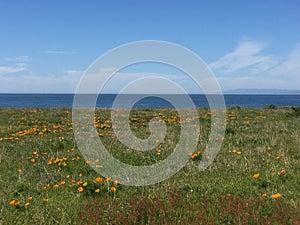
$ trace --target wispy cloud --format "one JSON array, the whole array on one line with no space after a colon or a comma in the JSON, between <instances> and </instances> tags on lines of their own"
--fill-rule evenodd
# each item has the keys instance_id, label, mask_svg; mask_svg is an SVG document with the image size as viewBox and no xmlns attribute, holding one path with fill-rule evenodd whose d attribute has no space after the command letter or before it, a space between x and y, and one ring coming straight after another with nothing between
<instances>
[{"instance_id":1,"label":"wispy cloud","mask_svg":"<svg viewBox=\"0 0 300 225\"><path fill-rule=\"evenodd\" d=\"M66 70L64 73L68 75L80 75L84 73L84 71L80 70Z\"/></svg>"},{"instance_id":2,"label":"wispy cloud","mask_svg":"<svg viewBox=\"0 0 300 225\"><path fill-rule=\"evenodd\" d=\"M247 68L249 73L254 74L265 71L271 68L277 64L276 59L271 56L264 55L260 52L267 46L264 43L251 41L245 41L239 43L236 49L222 57L216 61L210 64L211 69L215 71L215 70L220 72L219 74L225 75Z\"/></svg>"},{"instance_id":3,"label":"wispy cloud","mask_svg":"<svg viewBox=\"0 0 300 225\"><path fill-rule=\"evenodd\" d=\"M4 60L8 62L21 63L25 63L29 62L29 56L28 56L22 55L24 56L10 57L5 57Z\"/></svg>"},{"instance_id":4,"label":"wispy cloud","mask_svg":"<svg viewBox=\"0 0 300 225\"><path fill-rule=\"evenodd\" d=\"M284 60L280 61L271 55L263 55L262 52L266 46L266 45L259 42L241 42L235 50L227 54L216 61L210 64L210 66L219 79L218 79L221 85L224 90L240 88L265 88L288 89L299 89L300 85L300 43L295 46Z\"/></svg>"},{"instance_id":5,"label":"wispy cloud","mask_svg":"<svg viewBox=\"0 0 300 225\"><path fill-rule=\"evenodd\" d=\"M2 61L5 65L1 65L0 68L0 75L12 74L20 72L27 70L27 64L29 61L29 56L18 56L16 57L4 57Z\"/></svg>"},{"instance_id":6,"label":"wispy cloud","mask_svg":"<svg viewBox=\"0 0 300 225\"><path fill-rule=\"evenodd\" d=\"M15 66L17 67L5 66L0 66L0 75L3 75L15 73L23 71L27 70L26 69L25 67Z\"/></svg>"},{"instance_id":7,"label":"wispy cloud","mask_svg":"<svg viewBox=\"0 0 300 225\"><path fill-rule=\"evenodd\" d=\"M68 70L64 71L64 75L59 76L39 75L26 74L22 76L0 76L0 88L1 92L10 93L74 93L84 72L80 70ZM88 90L91 90L91 93L98 93L92 91L95 90L99 91L102 84L104 84L104 86L100 93L117 93L134 81L152 76L163 77L167 79L172 80L180 85L182 84L183 89L196 93L200 90L192 85L190 80L185 79L177 82L175 80L180 79L180 75L165 74L149 73L117 73L109 80L102 83L101 80L101 73L98 74L91 74L89 78L87 78L85 85L88 85ZM139 86L132 90L136 93L144 93L144 88ZM169 90L164 85L161 89L161 93L174 93ZM159 83L149 84L149 86L156 85L157 90ZM108 73L112 70L108 68L103 70Z\"/></svg>"},{"instance_id":8,"label":"wispy cloud","mask_svg":"<svg viewBox=\"0 0 300 225\"><path fill-rule=\"evenodd\" d=\"M48 50L44 51L44 54L62 54L60 55L67 54L76 54L76 52L69 51L55 50Z\"/></svg>"},{"instance_id":9,"label":"wispy cloud","mask_svg":"<svg viewBox=\"0 0 300 225\"><path fill-rule=\"evenodd\" d=\"M74 93L76 87L79 80L80 80L80 76L73 76L69 75L61 76L52 76L34 75L26 74L22 76L0 76L0 89L2 93Z\"/></svg>"},{"instance_id":10,"label":"wispy cloud","mask_svg":"<svg viewBox=\"0 0 300 225\"><path fill-rule=\"evenodd\" d=\"M256 77L250 76L246 76L242 77L220 77L218 80L221 86L224 91L238 89L273 89L294 90L299 90L299 79L297 84L296 80L295 82L294 82L289 79L281 78L274 79L274 77L269 76L260 76Z\"/></svg>"},{"instance_id":11,"label":"wispy cloud","mask_svg":"<svg viewBox=\"0 0 300 225\"><path fill-rule=\"evenodd\" d=\"M286 77L289 78L293 78L297 79L299 85L300 81L300 43L298 43L293 49L288 56L283 62L279 64L275 67L270 70L270 74L276 76Z\"/></svg>"},{"instance_id":12,"label":"wispy cloud","mask_svg":"<svg viewBox=\"0 0 300 225\"><path fill-rule=\"evenodd\" d=\"M284 60L278 60L274 55L264 53L267 45L260 42L249 41L245 42L240 42L235 49L214 62L210 64L217 77L220 84L223 90L229 90L242 88L283 89L299 89L300 85L300 43L295 46L285 58ZM28 70L20 76L13 74L19 72L26 70L26 62L21 61L30 60L25 57L15 61L11 66L6 65L0 66L0 88L1 92L32 93L70 93L74 92L84 72L83 70L73 69L62 71L60 75L51 76L47 75L32 75ZM178 84L185 90L190 93L199 93L198 87L194 84L192 80L180 74L161 74L141 72L142 73L118 72L106 82L101 93L117 93L133 81L150 76L161 76ZM107 68L91 77L86 83L96 90L100 88L102 83L96 82L102 72L106 74L114 71L114 68ZM134 91L141 92L144 90L137 87ZM170 90L166 90L162 87L161 89L166 93ZM11 74L6 76L3 74Z\"/></svg>"}]
</instances>

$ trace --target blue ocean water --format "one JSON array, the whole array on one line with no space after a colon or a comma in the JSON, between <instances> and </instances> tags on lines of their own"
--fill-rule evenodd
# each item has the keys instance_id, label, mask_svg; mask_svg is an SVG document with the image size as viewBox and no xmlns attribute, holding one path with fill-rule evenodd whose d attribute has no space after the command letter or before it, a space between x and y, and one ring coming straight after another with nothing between
<instances>
[{"instance_id":1,"label":"blue ocean water","mask_svg":"<svg viewBox=\"0 0 300 225\"><path fill-rule=\"evenodd\" d=\"M73 104L73 94L0 94L0 108L70 108ZM261 108L272 104L277 107L294 106L300 106L300 95L224 95L226 107L231 107L236 106L252 108ZM173 107L168 101L155 97L146 97L135 104L133 108L169 108ZM101 94L98 98L96 106L98 108L111 108L116 96L113 94ZM208 102L205 95L190 95L196 107L200 108L209 107ZM131 95L127 95L123 100L124 107L126 107L127 101L130 102ZM175 97L180 99L181 95ZM184 102L182 102L182 106L184 109Z\"/></svg>"}]
</instances>

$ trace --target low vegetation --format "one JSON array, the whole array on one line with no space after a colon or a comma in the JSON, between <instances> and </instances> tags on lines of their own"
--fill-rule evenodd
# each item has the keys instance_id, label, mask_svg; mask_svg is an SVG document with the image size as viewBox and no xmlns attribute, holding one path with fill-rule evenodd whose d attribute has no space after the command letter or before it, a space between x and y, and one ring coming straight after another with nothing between
<instances>
[{"instance_id":1,"label":"low vegetation","mask_svg":"<svg viewBox=\"0 0 300 225\"><path fill-rule=\"evenodd\" d=\"M227 124L222 147L213 164L204 171L199 171L198 166L205 148L211 125L210 121L211 115L208 109L199 109L200 133L197 149L190 149L190 162L174 176L160 183L151 186L135 187L122 185L108 177L103 177L92 169L90 165L101 168L101 160L88 161L83 158L74 141L71 116L71 109L0 109L0 224L300 224L300 125L299 108L283 108L267 107L263 109L249 109L236 107L227 110ZM190 121L182 121L175 110L159 109L146 109L132 110L129 121L132 131L137 137L144 138L149 134L148 123L155 116L160 116L168 126L167 136L155 149L142 153L129 149L116 139L111 122L110 111L104 109L95 111L95 125L101 140L113 156L124 162L134 165L148 165L163 160L171 154L178 141L181 123Z\"/></svg>"}]
</instances>

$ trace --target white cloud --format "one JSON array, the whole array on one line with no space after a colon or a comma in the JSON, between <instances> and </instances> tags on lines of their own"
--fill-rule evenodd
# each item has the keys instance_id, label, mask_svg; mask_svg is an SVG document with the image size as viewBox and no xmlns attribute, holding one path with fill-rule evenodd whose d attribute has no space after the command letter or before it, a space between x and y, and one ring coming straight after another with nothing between
<instances>
[{"instance_id":1,"label":"white cloud","mask_svg":"<svg viewBox=\"0 0 300 225\"><path fill-rule=\"evenodd\" d=\"M27 63L29 60L29 56L19 56L15 57L4 57L4 61L6 65L0 66L0 75L12 74L20 72L27 70Z\"/></svg>"},{"instance_id":2,"label":"white cloud","mask_svg":"<svg viewBox=\"0 0 300 225\"><path fill-rule=\"evenodd\" d=\"M158 86L161 84L151 82L151 79L148 79L149 83L150 84L146 86L140 85L142 86L136 86L135 87L134 82L139 80L139 82L144 79L146 79L150 77L153 77L153 80L158 80L154 78L155 77L161 77L177 83L181 83L182 85L182 82L178 82L178 80L182 76L178 75L167 74L149 73L122 73L120 72L113 75L105 84L104 88L102 89L103 93L119 93L122 89L127 87L129 85L133 87L134 85L134 90L131 88L130 90L126 90L125 93L140 93L140 94L144 93L147 88L152 87L154 91L156 88L160 89L161 94L162 93L170 93L170 90L167 88L163 88L163 86L161 86L161 88L154 86Z\"/></svg>"},{"instance_id":3,"label":"white cloud","mask_svg":"<svg viewBox=\"0 0 300 225\"><path fill-rule=\"evenodd\" d=\"M69 51L55 50L45 50L44 53L47 54L76 54L76 52Z\"/></svg>"},{"instance_id":4,"label":"white cloud","mask_svg":"<svg viewBox=\"0 0 300 225\"><path fill-rule=\"evenodd\" d=\"M236 49L210 64L211 68L218 78L220 84L224 90L253 88L258 89L300 89L300 44L297 44L295 48L291 50L290 54L281 62L272 55L265 55L261 53L265 48L266 45L259 42L248 41L239 43Z\"/></svg>"},{"instance_id":5,"label":"white cloud","mask_svg":"<svg viewBox=\"0 0 300 225\"><path fill-rule=\"evenodd\" d=\"M4 60L8 62L21 63L25 63L29 62L29 56L19 56L15 57L7 57L3 58L6 59Z\"/></svg>"},{"instance_id":6,"label":"white cloud","mask_svg":"<svg viewBox=\"0 0 300 225\"><path fill-rule=\"evenodd\" d=\"M266 45L260 42L249 41L239 43L236 49L210 64L210 66L214 71L223 90L242 89L246 88L279 89L300 89L300 43L293 48L288 56L280 62L276 57L262 53ZM71 93L75 92L77 85L85 71L73 69L64 71L62 76L45 76L29 75L30 71L28 71L26 63L30 59L24 55L20 57L10 58L10 62L14 62L12 66L0 66L0 91L11 93ZM144 77L153 76L160 76L173 81L180 85L190 93L199 93L199 88L187 75L179 74L132 73L124 73L119 72L109 80L103 88L102 93L116 93L133 81ZM101 74L97 73L90 77L86 84L91 90L98 90L105 81L97 81ZM115 70L114 68L106 68L101 72L109 73ZM143 87L137 87L136 92L143 92ZM25 71L21 77L14 73ZM161 87L163 94L169 91Z\"/></svg>"},{"instance_id":7,"label":"white cloud","mask_svg":"<svg viewBox=\"0 0 300 225\"><path fill-rule=\"evenodd\" d=\"M10 74L19 72L27 70L26 69L24 66L19 67L21 66L9 67L11 66L0 66L0 75Z\"/></svg>"},{"instance_id":8,"label":"white cloud","mask_svg":"<svg viewBox=\"0 0 300 225\"><path fill-rule=\"evenodd\" d=\"M64 72L66 73L64 74L71 75L81 75L85 72L81 70L68 70Z\"/></svg>"},{"instance_id":9,"label":"white cloud","mask_svg":"<svg viewBox=\"0 0 300 225\"><path fill-rule=\"evenodd\" d=\"M64 76L49 76L27 75L18 76L14 75L8 76L0 76L0 89L2 93L74 93L84 72L78 70L66 70ZM102 93L117 93L119 92L130 83L140 79L147 78L150 76L163 77L176 83L183 87L187 92L194 93L199 93L199 88L188 78L183 78L179 75L148 73L117 73L107 81L99 79L100 74L93 74L86 80L85 84L87 87L87 92L95 93L94 90L100 91L99 90L102 84L106 84L101 92ZM171 93L169 89L164 88L163 84L159 89L160 84L156 83L154 84L150 84L147 86L151 87L151 85L155 88L161 90L160 93ZM132 91L135 93L144 93L145 87L138 86ZM105 71L109 72L111 70L107 69Z\"/></svg>"},{"instance_id":10,"label":"white cloud","mask_svg":"<svg viewBox=\"0 0 300 225\"><path fill-rule=\"evenodd\" d=\"M298 81L298 86L300 83L300 43L295 46L295 47L291 52L287 58L281 63L279 64L274 68L270 70L270 74L277 77L283 77L287 79L294 79Z\"/></svg>"},{"instance_id":11,"label":"white cloud","mask_svg":"<svg viewBox=\"0 0 300 225\"><path fill-rule=\"evenodd\" d=\"M236 49L217 60L217 61L213 62L209 65L211 69L217 73L223 75L228 74L247 68L249 73L254 74L261 72L266 71L276 65L276 60L271 56L261 54L261 51L265 48L265 44L259 42L249 41L245 41L239 43Z\"/></svg>"},{"instance_id":12,"label":"white cloud","mask_svg":"<svg viewBox=\"0 0 300 225\"><path fill-rule=\"evenodd\" d=\"M78 82L81 76L73 75L68 75L57 77L59 76L47 76L29 75L17 76L14 75L10 76L0 76L0 89L2 93L70 93L74 92Z\"/></svg>"},{"instance_id":13,"label":"white cloud","mask_svg":"<svg viewBox=\"0 0 300 225\"><path fill-rule=\"evenodd\" d=\"M245 76L243 77L220 77L218 80L221 86L224 91L239 89L274 89L295 90L299 90L299 80L297 84L297 82L291 82L291 81L287 79L282 78L284 79L277 78L279 79L275 79L272 77L264 77L260 76L256 77L250 76Z\"/></svg>"}]
</instances>

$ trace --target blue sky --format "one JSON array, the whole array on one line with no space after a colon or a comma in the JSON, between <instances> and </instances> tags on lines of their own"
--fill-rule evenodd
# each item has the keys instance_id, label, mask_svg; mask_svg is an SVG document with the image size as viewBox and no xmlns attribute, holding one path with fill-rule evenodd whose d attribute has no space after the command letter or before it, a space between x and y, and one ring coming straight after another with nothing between
<instances>
[{"instance_id":1,"label":"blue sky","mask_svg":"<svg viewBox=\"0 0 300 225\"><path fill-rule=\"evenodd\" d=\"M0 42L0 93L7 93L48 93L61 93L74 92L79 80L83 73L92 62L107 51L119 45L134 41L145 40L160 40L172 42L188 48L201 57L210 67L216 76L223 90L250 88L300 89L300 1L285 1L277 0L255 1L189 1L69 1L65 0L61 1L18 1L0 1L0 25L1 29ZM189 88L193 90L192 84L179 73L172 78L172 74L177 72L172 69L144 65L123 72L122 76L133 72L136 77L144 73L163 73Z\"/></svg>"}]
</instances>

